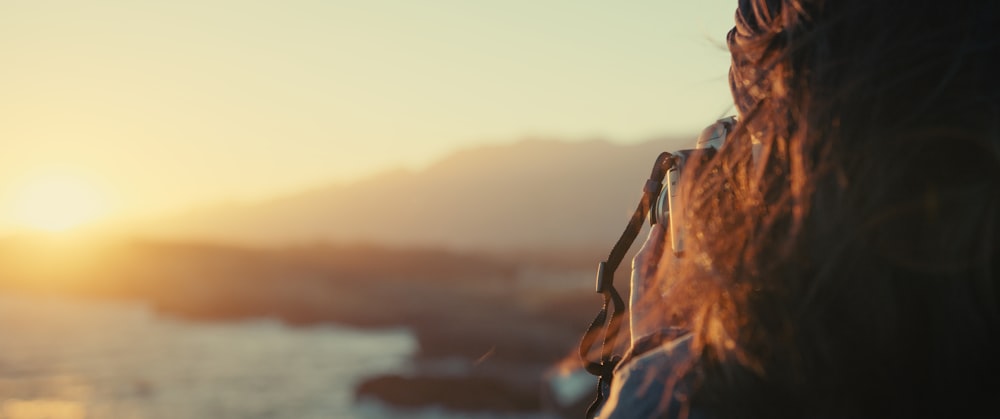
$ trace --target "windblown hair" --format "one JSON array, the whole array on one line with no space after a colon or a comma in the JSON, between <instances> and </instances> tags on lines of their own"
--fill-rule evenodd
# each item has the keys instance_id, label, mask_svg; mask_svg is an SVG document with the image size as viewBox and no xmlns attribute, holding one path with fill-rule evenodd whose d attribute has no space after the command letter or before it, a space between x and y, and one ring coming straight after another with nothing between
<instances>
[{"instance_id":1,"label":"windblown hair","mask_svg":"<svg viewBox=\"0 0 1000 419\"><path fill-rule=\"evenodd\" d=\"M975 0L889 2L874 0L741 0L728 41L732 56L731 87L741 119L727 145L707 164L689 167L686 256L659 273L665 293L662 319L692 329L698 362L681 372L697 379L692 403L723 417L863 417L950 416L987 411L1000 414L1000 186L1000 2ZM760 146L756 162L750 155L753 142Z\"/></svg>"}]
</instances>

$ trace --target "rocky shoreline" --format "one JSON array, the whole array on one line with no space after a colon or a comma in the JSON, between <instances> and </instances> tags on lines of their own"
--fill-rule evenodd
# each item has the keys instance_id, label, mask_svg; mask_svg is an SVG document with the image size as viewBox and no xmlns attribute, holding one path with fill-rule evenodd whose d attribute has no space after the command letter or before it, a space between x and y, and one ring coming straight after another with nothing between
<instances>
[{"instance_id":1,"label":"rocky shoreline","mask_svg":"<svg viewBox=\"0 0 1000 419\"><path fill-rule=\"evenodd\" d=\"M553 257L544 260L457 253L439 250L320 245L269 250L193 244L135 242L121 244L89 259L86 266L67 266L65 278L39 278L37 272L2 272L18 266L15 259L0 260L0 287L148 301L158 312L201 321L269 317L294 325L333 323L366 328L405 327L412 331L419 344L411 370L369 378L356 386L355 398L374 398L399 407L441 406L454 411L514 414L541 412L570 417L581 417L587 397L579 403L555 403L545 378L561 363L572 367L578 340L600 305L600 298L590 290L591 258ZM45 289L46 284L60 283L60 290ZM3 251L0 256L17 257L17 252Z\"/></svg>"}]
</instances>

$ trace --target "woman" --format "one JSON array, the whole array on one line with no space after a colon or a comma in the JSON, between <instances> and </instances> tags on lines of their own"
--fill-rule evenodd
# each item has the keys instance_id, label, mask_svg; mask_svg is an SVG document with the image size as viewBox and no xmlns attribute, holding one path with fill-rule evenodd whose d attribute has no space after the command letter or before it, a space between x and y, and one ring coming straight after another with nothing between
<instances>
[{"instance_id":1,"label":"woman","mask_svg":"<svg viewBox=\"0 0 1000 419\"><path fill-rule=\"evenodd\" d=\"M912 1L844 0L741 0L728 41L733 58L730 81L740 120L724 146L710 163L685 168L685 256L676 259L663 251L664 230L655 227L634 264L632 297L633 349L616 371L611 398L599 415L603 417L1000 417L1000 100L1000 2L990 0ZM669 326L681 333L649 333Z\"/></svg>"}]
</instances>

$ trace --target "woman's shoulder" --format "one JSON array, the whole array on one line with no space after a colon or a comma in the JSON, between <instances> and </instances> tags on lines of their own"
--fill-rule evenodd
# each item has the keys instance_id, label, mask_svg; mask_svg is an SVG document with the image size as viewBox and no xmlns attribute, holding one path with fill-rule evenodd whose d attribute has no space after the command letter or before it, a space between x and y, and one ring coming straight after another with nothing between
<instances>
[{"instance_id":1,"label":"woman's shoulder","mask_svg":"<svg viewBox=\"0 0 1000 419\"><path fill-rule=\"evenodd\" d=\"M611 419L626 418L680 418L701 419L707 417L696 411L688 411L688 396L692 386L690 374L684 374L693 366L695 359L691 352L691 344L692 338L690 334L671 329L636 341L615 372L612 382L609 398L598 417Z\"/></svg>"}]
</instances>

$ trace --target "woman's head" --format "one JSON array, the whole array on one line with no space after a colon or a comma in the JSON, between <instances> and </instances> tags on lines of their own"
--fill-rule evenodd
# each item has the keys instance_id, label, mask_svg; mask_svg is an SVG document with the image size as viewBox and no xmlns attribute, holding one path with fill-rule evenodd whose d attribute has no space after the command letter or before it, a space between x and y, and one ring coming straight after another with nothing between
<instances>
[{"instance_id":1,"label":"woman's head","mask_svg":"<svg viewBox=\"0 0 1000 419\"><path fill-rule=\"evenodd\" d=\"M991 374L1000 373L1000 361L993 359L1000 330L1000 88L1000 1L741 0L728 41L733 58L730 80L741 121L727 145L711 163L689 168L695 181L688 184L688 255L661 277L669 291L663 305L666 316L681 315L693 331L705 361L696 368L703 377L701 401L725 397L730 408L777 412L872 414L906 410L901 402L913 399L910 408L947 406L958 397L972 404L986 391L997 392ZM750 159L752 142L760 143L759 159Z\"/></svg>"}]
</instances>

